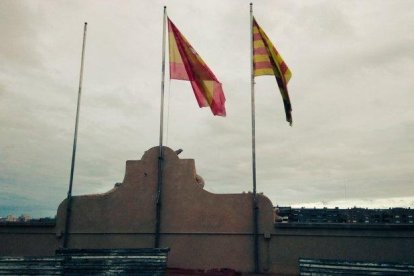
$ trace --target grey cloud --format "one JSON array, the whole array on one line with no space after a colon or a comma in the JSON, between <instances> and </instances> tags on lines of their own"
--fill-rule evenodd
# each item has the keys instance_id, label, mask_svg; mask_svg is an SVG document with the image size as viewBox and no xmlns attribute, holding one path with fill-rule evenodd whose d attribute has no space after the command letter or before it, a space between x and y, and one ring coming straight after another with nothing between
<instances>
[{"instance_id":1,"label":"grey cloud","mask_svg":"<svg viewBox=\"0 0 414 276\"><path fill-rule=\"evenodd\" d=\"M333 204L346 202L370 206L413 202L394 198L413 197L411 165L413 160L413 73L412 3L408 1L333 1L287 2L259 1L254 3L255 16L281 53L293 73L289 86L293 107L293 128L286 123L280 94L273 76L256 78L256 121L258 190L264 192L275 204ZM23 211L15 207L24 201L32 202L33 213L53 215L58 204L66 195L72 146L83 21L89 21L74 190L75 194L104 192L123 179L126 159L139 159L145 150L157 144L159 124L162 11L163 1L147 2L126 1L122 6L115 2L98 3L94 1L48 2L2 1L0 30L4 33L14 32L9 44L1 44L0 56L6 67L0 74L0 188L2 212ZM223 84L226 95L228 116L224 118L214 117L208 108L198 108L189 82L166 80L166 100L165 143L173 149L184 148L181 158L195 158L197 173L204 177L207 190L219 193L235 193L251 190L251 152L249 26L248 1L211 2L202 4L182 0L167 2L169 15Z\"/></svg>"},{"instance_id":2,"label":"grey cloud","mask_svg":"<svg viewBox=\"0 0 414 276\"><path fill-rule=\"evenodd\" d=\"M33 45L31 45L31 40L38 38L38 32L34 26L42 23L42 19L34 16L34 11L31 5L24 4L20 1L6 1L8 0L0 2L0 33L2 33L3 41L0 45L0 57L4 60L8 60L8 66L37 64L35 65L41 65L41 60L38 55L39 49Z\"/></svg>"}]
</instances>

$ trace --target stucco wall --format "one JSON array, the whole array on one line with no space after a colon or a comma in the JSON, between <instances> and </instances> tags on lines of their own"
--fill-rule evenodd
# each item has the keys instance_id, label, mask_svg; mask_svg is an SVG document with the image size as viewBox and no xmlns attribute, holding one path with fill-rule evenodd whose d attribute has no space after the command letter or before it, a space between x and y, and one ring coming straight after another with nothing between
<instances>
[{"instance_id":1,"label":"stucco wall","mask_svg":"<svg viewBox=\"0 0 414 276\"><path fill-rule=\"evenodd\" d=\"M165 148L164 155L165 163L162 193L161 230L160 247L171 247L168 263L169 267L196 269L229 268L244 272L253 271L252 194L213 194L205 190L197 183L194 159L180 159L170 148ZM272 203L264 195L259 195L259 234L260 269L264 272L294 274L298 273L298 257L399 262L414 262L414 227L396 227L386 226L366 227L340 225L336 226L322 225L275 225ZM75 196L73 200L69 242L70 248L134 248L154 246L155 219L156 213L155 206L157 178L158 146L147 151L140 160L127 161L125 177L122 183L107 193L95 195ZM56 225L30 226L0 226L0 255L27 256L32 255L53 255L55 250L63 244L62 234L65 221L66 199L58 207Z\"/></svg>"},{"instance_id":2,"label":"stucco wall","mask_svg":"<svg viewBox=\"0 0 414 276\"><path fill-rule=\"evenodd\" d=\"M286 224L277 226L274 233L271 238L270 255L272 256L269 265L272 271L276 271L286 273L298 273L298 258L304 258L350 260L380 262L394 262L399 263L403 262L414 263L414 225L345 225L341 224L333 225Z\"/></svg>"},{"instance_id":3,"label":"stucco wall","mask_svg":"<svg viewBox=\"0 0 414 276\"><path fill-rule=\"evenodd\" d=\"M252 216L252 194L214 194L205 190L197 183L194 159L179 159L175 152L168 148L164 148L164 174L162 188L161 234L160 247L171 247L168 264L172 267L203 269L223 267L235 267L243 271L253 271L252 254L253 239L252 234L253 225ZM108 193L99 195L77 196L73 198L70 232L69 247L91 248L96 247L154 247L155 217L156 213L155 206L159 148L155 147L147 151L139 161L127 161L125 177L123 182ZM258 195L259 210L259 232L273 232L274 213L271 201L263 195ZM66 207L66 200L58 207L57 232L63 232Z\"/></svg>"},{"instance_id":4,"label":"stucco wall","mask_svg":"<svg viewBox=\"0 0 414 276\"><path fill-rule=\"evenodd\" d=\"M55 226L54 224L0 224L0 256L47 256L54 255L55 250L58 246L58 238L56 237Z\"/></svg>"}]
</instances>

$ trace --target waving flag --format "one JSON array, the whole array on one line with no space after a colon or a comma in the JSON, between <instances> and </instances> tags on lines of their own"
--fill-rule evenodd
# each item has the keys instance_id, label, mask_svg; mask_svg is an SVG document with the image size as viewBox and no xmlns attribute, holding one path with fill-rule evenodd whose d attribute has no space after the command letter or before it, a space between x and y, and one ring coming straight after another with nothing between
<instances>
[{"instance_id":1,"label":"waving flag","mask_svg":"<svg viewBox=\"0 0 414 276\"><path fill-rule=\"evenodd\" d=\"M269 75L275 75L277 83L283 99L284 107L287 121L292 125L292 119L291 112L292 110L288 92L287 85L292 75L286 64L265 33L257 23L255 19L253 19L253 54L254 76Z\"/></svg>"},{"instance_id":2,"label":"waving flag","mask_svg":"<svg viewBox=\"0 0 414 276\"><path fill-rule=\"evenodd\" d=\"M176 27L168 17L169 44L170 72L170 79L186 80L190 81L199 107L205 107L209 106L214 115L222 116L226 116L225 103L225 98L221 84L199 55L198 54Z\"/></svg>"}]
</instances>

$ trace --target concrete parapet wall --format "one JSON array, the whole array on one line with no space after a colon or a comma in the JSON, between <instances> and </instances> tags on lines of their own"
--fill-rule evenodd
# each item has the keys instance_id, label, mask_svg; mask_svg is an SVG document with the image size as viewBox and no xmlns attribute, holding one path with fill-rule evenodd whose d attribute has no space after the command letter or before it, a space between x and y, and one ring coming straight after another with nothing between
<instances>
[{"instance_id":1,"label":"concrete parapet wall","mask_svg":"<svg viewBox=\"0 0 414 276\"><path fill-rule=\"evenodd\" d=\"M57 238L54 224L41 224L19 223L5 223L0 225L0 256L48 256L53 255L58 246L58 238Z\"/></svg>"},{"instance_id":2,"label":"concrete parapet wall","mask_svg":"<svg viewBox=\"0 0 414 276\"><path fill-rule=\"evenodd\" d=\"M298 273L298 258L304 258L346 260L351 260L375 262L394 262L399 263L403 262L414 263L414 255L410 252L414 252L414 225L366 225L344 224L277 224L271 238L271 247L269 253L272 256L270 265L270 270L288 274L294 274Z\"/></svg>"}]
</instances>

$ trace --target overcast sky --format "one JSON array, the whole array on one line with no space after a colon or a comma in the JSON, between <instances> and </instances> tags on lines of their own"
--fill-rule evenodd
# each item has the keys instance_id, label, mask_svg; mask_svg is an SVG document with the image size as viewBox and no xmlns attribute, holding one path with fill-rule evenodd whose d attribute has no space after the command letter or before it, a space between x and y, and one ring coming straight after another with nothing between
<instances>
[{"instance_id":1,"label":"overcast sky","mask_svg":"<svg viewBox=\"0 0 414 276\"><path fill-rule=\"evenodd\" d=\"M170 17L222 83L226 97L227 117L214 117L208 108L199 109L189 82L166 80L166 103L165 140L168 147L185 150L179 158L195 158L197 173L205 179L205 190L216 193L237 193L252 190L251 158L249 1L177 1L40 1L0 0L0 215L27 213L35 217L54 216L58 205L66 196L69 180L82 40L83 24L88 21L86 53L74 187L74 195L105 192L123 180L126 160L140 159L144 151L158 144L163 5L167 5ZM291 128L285 120L282 101L274 78L270 76L256 78L257 189L270 198L274 205L345 207L414 207L414 0L351 1L254 1L254 15L283 57L293 74L289 84L294 124Z\"/></svg>"}]
</instances>

